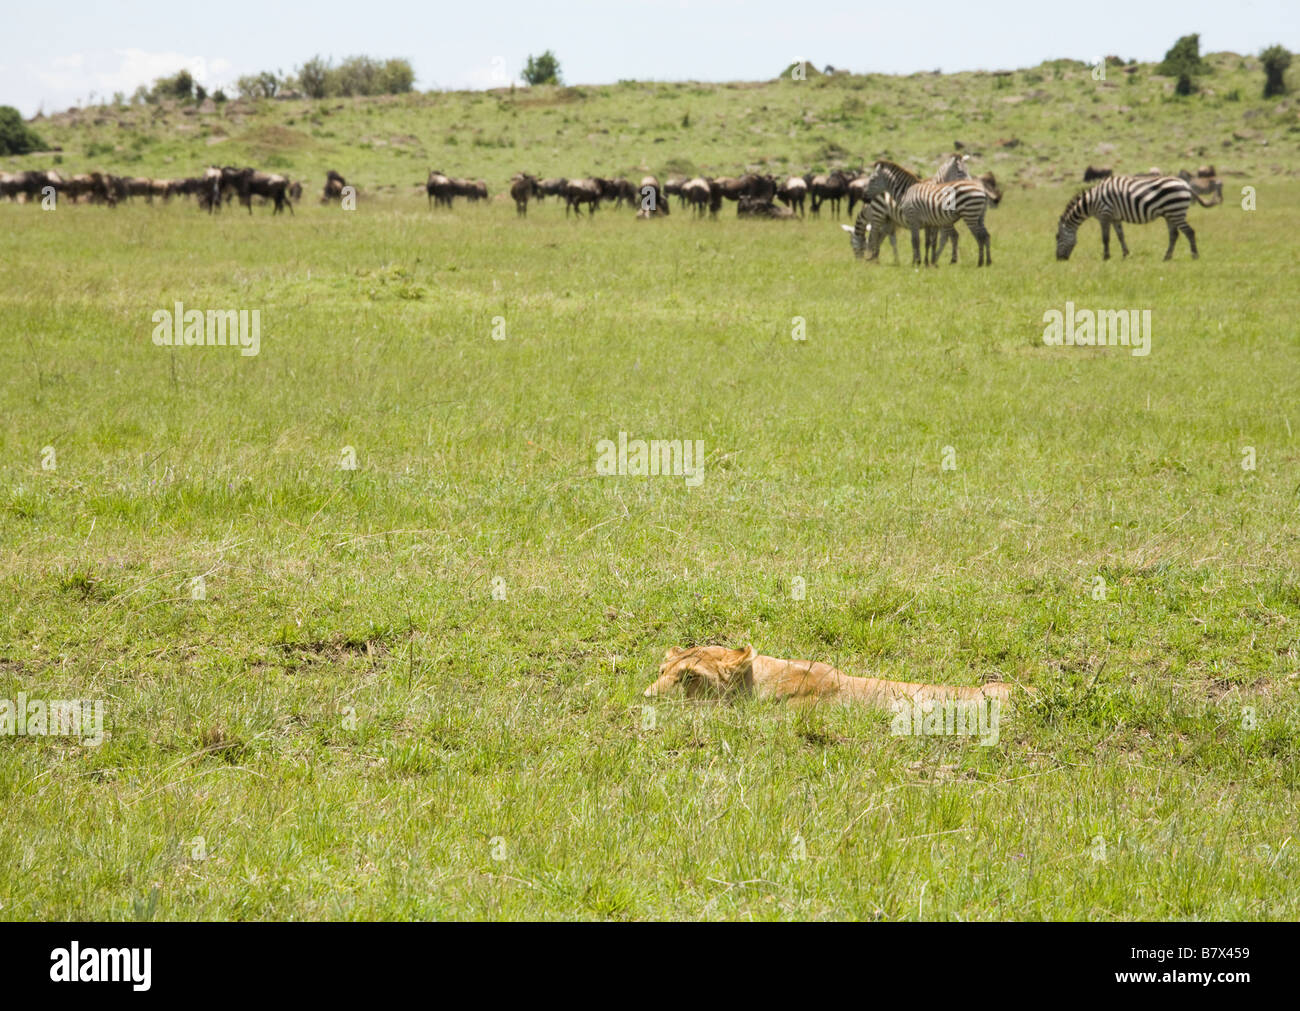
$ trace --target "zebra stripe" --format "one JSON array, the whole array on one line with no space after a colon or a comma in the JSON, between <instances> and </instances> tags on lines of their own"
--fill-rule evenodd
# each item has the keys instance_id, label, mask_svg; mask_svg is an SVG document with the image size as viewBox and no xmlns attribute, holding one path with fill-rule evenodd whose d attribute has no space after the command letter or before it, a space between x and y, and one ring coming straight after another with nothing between
<instances>
[{"instance_id":1,"label":"zebra stripe","mask_svg":"<svg viewBox=\"0 0 1300 1011\"><path fill-rule=\"evenodd\" d=\"M897 202L899 215L912 234L914 265L921 262L919 231L920 227L935 228L949 227L959 220L964 220L979 244L979 266L991 265L991 238L983 222L989 199L981 182L971 180L943 183L922 181L913 173L892 162L878 161L868 182L866 195L869 199L887 191ZM937 249L932 254L927 244L925 263L936 265L947 237L945 233L940 238Z\"/></svg>"},{"instance_id":2,"label":"zebra stripe","mask_svg":"<svg viewBox=\"0 0 1300 1011\"><path fill-rule=\"evenodd\" d=\"M1179 232L1186 235L1193 259L1198 257L1195 234L1185 219L1193 197L1203 206L1213 206L1222 200L1221 193L1216 201L1205 202L1185 180L1170 176L1129 176L1108 177L1093 187L1078 194L1071 199L1059 221L1056 242L1057 260L1067 260L1076 244L1078 227L1090 217L1097 217L1101 227L1104 259L1109 259L1109 232L1113 224L1125 257L1130 255L1120 223L1149 223L1160 217L1165 218L1169 235L1169 243L1164 259L1171 259Z\"/></svg>"},{"instance_id":3,"label":"zebra stripe","mask_svg":"<svg viewBox=\"0 0 1300 1011\"><path fill-rule=\"evenodd\" d=\"M942 163L931 181L936 182L948 182L971 178L966 165L967 156L953 154Z\"/></svg>"}]
</instances>

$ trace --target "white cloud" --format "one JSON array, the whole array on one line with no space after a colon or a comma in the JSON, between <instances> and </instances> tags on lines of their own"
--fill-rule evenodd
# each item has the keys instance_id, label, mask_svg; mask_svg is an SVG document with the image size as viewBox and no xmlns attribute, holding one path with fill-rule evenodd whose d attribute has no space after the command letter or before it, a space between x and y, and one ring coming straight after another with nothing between
<instances>
[{"instance_id":1,"label":"white cloud","mask_svg":"<svg viewBox=\"0 0 1300 1011\"><path fill-rule=\"evenodd\" d=\"M158 77L173 75L183 69L188 70L197 82L209 90L229 84L235 75L233 64L227 59L190 55L176 51L154 52L132 48L74 53L56 57L46 66L28 65L27 72L40 86L41 99L48 109L62 108L94 94L98 99L106 99L119 92L129 95L141 85L149 86Z\"/></svg>"}]
</instances>

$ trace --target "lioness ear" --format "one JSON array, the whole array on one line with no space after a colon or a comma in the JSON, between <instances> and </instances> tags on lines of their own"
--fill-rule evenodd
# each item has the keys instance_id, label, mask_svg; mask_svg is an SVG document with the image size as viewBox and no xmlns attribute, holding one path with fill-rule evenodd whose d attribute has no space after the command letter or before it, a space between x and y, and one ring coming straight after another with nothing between
<instances>
[{"instance_id":1,"label":"lioness ear","mask_svg":"<svg viewBox=\"0 0 1300 1011\"><path fill-rule=\"evenodd\" d=\"M743 648L743 654L737 666L738 671L747 669L752 667L753 662L757 656L757 650L751 644Z\"/></svg>"},{"instance_id":2,"label":"lioness ear","mask_svg":"<svg viewBox=\"0 0 1300 1011\"><path fill-rule=\"evenodd\" d=\"M677 647L669 647L664 656L664 662L669 662L675 659L686 651Z\"/></svg>"}]
</instances>

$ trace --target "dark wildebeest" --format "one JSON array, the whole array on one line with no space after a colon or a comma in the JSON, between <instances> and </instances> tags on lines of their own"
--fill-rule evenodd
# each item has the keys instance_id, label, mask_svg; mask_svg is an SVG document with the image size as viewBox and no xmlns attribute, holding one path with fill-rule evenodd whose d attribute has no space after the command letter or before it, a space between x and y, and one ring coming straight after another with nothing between
<instances>
[{"instance_id":1,"label":"dark wildebeest","mask_svg":"<svg viewBox=\"0 0 1300 1011\"><path fill-rule=\"evenodd\" d=\"M868 180L867 176L860 176L850 181L847 187L848 209L848 216L852 217L854 209L855 203L859 202L866 203L866 198L865 193Z\"/></svg>"},{"instance_id":2,"label":"dark wildebeest","mask_svg":"<svg viewBox=\"0 0 1300 1011\"><path fill-rule=\"evenodd\" d=\"M828 201L831 205L833 216L838 218L840 214L840 201L848 195L849 176L841 170L836 170L828 174L820 174L813 177L809 186L811 197L811 208L813 216L819 216L821 204Z\"/></svg>"},{"instance_id":3,"label":"dark wildebeest","mask_svg":"<svg viewBox=\"0 0 1300 1011\"><path fill-rule=\"evenodd\" d=\"M795 216L791 209L774 204L770 199L761 199L757 197L743 196L738 201L737 217L747 217L764 218L780 220L792 220Z\"/></svg>"},{"instance_id":4,"label":"dark wildebeest","mask_svg":"<svg viewBox=\"0 0 1300 1011\"><path fill-rule=\"evenodd\" d=\"M740 197L746 193L747 177L722 177L714 180L714 186L724 200L738 201Z\"/></svg>"},{"instance_id":5,"label":"dark wildebeest","mask_svg":"<svg viewBox=\"0 0 1300 1011\"><path fill-rule=\"evenodd\" d=\"M654 175L642 176L639 187L634 191L628 184L629 194L628 199L638 207L637 215L641 218L656 216L669 216L670 206L665 190Z\"/></svg>"},{"instance_id":6,"label":"dark wildebeest","mask_svg":"<svg viewBox=\"0 0 1300 1011\"><path fill-rule=\"evenodd\" d=\"M1000 203L1002 196L1002 192L998 186L995 176L991 171L979 177L979 180L984 186L989 198L989 203L991 207L997 207Z\"/></svg>"},{"instance_id":7,"label":"dark wildebeest","mask_svg":"<svg viewBox=\"0 0 1300 1011\"><path fill-rule=\"evenodd\" d=\"M479 200L479 193L474 181L462 178L452 177L450 181L452 185L453 191L455 196L463 197L472 202Z\"/></svg>"},{"instance_id":8,"label":"dark wildebeest","mask_svg":"<svg viewBox=\"0 0 1300 1011\"><path fill-rule=\"evenodd\" d=\"M679 175L674 175L669 177L663 186L663 191L666 196L677 195L679 198L679 207L685 207L685 198L682 192L682 188L687 180L683 177Z\"/></svg>"},{"instance_id":9,"label":"dark wildebeest","mask_svg":"<svg viewBox=\"0 0 1300 1011\"><path fill-rule=\"evenodd\" d=\"M8 177L7 188L7 195L15 199L21 194L26 202L41 197L44 187L53 187L57 192L63 185L63 181L57 173L38 170L28 170L15 173Z\"/></svg>"},{"instance_id":10,"label":"dark wildebeest","mask_svg":"<svg viewBox=\"0 0 1300 1011\"><path fill-rule=\"evenodd\" d=\"M288 195L291 200L296 202L301 200L303 190L301 181L296 180L291 182L288 191Z\"/></svg>"},{"instance_id":11,"label":"dark wildebeest","mask_svg":"<svg viewBox=\"0 0 1300 1011\"><path fill-rule=\"evenodd\" d=\"M1108 167L1095 167L1090 164L1086 168L1083 177L1083 182L1089 182L1110 177L1112 174L1112 169Z\"/></svg>"},{"instance_id":12,"label":"dark wildebeest","mask_svg":"<svg viewBox=\"0 0 1300 1011\"><path fill-rule=\"evenodd\" d=\"M581 206L584 202L590 205L589 215L594 213L598 208L603 194L600 180L593 178L569 181L565 189L566 213L572 208L575 215L581 215Z\"/></svg>"},{"instance_id":13,"label":"dark wildebeest","mask_svg":"<svg viewBox=\"0 0 1300 1011\"><path fill-rule=\"evenodd\" d=\"M336 200L341 200L344 189L347 185L345 178L335 170L329 170L322 194L321 203L325 203Z\"/></svg>"},{"instance_id":14,"label":"dark wildebeest","mask_svg":"<svg viewBox=\"0 0 1300 1011\"><path fill-rule=\"evenodd\" d=\"M538 180L532 175L525 173L520 173L513 177L510 188L510 193L516 204L517 216L526 216L528 200L532 197L540 197Z\"/></svg>"},{"instance_id":15,"label":"dark wildebeest","mask_svg":"<svg viewBox=\"0 0 1300 1011\"><path fill-rule=\"evenodd\" d=\"M553 196L563 199L569 181L564 178L550 178L539 181L537 189L537 200L542 200L547 196Z\"/></svg>"},{"instance_id":16,"label":"dark wildebeest","mask_svg":"<svg viewBox=\"0 0 1300 1011\"><path fill-rule=\"evenodd\" d=\"M436 170L430 170L426 184L426 190L430 207L436 205L444 205L449 208L453 206L453 199L456 193L452 180L444 174Z\"/></svg>"},{"instance_id":17,"label":"dark wildebeest","mask_svg":"<svg viewBox=\"0 0 1300 1011\"><path fill-rule=\"evenodd\" d=\"M796 206L801 217L804 213L804 208L807 191L807 183L800 177L791 175L777 190L776 195L785 205L793 210Z\"/></svg>"},{"instance_id":18,"label":"dark wildebeest","mask_svg":"<svg viewBox=\"0 0 1300 1011\"><path fill-rule=\"evenodd\" d=\"M210 215L214 210L220 210L222 206L222 192L224 176L224 170L216 167L209 167L198 181L197 202L199 209L207 209Z\"/></svg>"},{"instance_id":19,"label":"dark wildebeest","mask_svg":"<svg viewBox=\"0 0 1300 1011\"><path fill-rule=\"evenodd\" d=\"M613 200L616 207L621 207L626 203L637 205L637 193L636 189L629 180L623 177L601 180L602 186L602 198L606 200Z\"/></svg>"},{"instance_id":20,"label":"dark wildebeest","mask_svg":"<svg viewBox=\"0 0 1300 1011\"><path fill-rule=\"evenodd\" d=\"M712 180L702 177L696 177L683 184L681 194L687 204L692 207L697 217L702 216L707 208L711 210L716 214L716 205L714 201L714 188ZM722 199L719 194L718 201Z\"/></svg>"},{"instance_id":21,"label":"dark wildebeest","mask_svg":"<svg viewBox=\"0 0 1300 1011\"><path fill-rule=\"evenodd\" d=\"M247 207L251 216L252 210L252 197L257 196L274 202L273 214L279 214L287 207L293 215L292 203L287 200L288 180L285 176L263 172L250 168L234 170L223 169L223 185L227 183L233 186L241 204Z\"/></svg>"}]
</instances>

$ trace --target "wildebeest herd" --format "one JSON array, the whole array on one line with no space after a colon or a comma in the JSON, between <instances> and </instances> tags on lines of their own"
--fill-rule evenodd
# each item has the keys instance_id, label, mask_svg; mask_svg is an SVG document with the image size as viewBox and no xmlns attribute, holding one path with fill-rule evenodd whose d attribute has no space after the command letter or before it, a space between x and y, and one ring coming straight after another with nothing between
<instances>
[{"instance_id":1,"label":"wildebeest herd","mask_svg":"<svg viewBox=\"0 0 1300 1011\"><path fill-rule=\"evenodd\" d=\"M858 203L862 205L853 225L845 225L855 256L877 260L881 242L888 237L897 263L897 228L911 233L914 264L936 265L946 243L952 243L951 262L957 263L957 222L963 222L979 244L979 266L991 265L991 238L984 219L987 211L998 206L1003 195L992 172L972 179L965 154L946 156L933 176L925 178L889 160L876 161L870 170L838 170L783 178L753 172L731 177L671 176L662 184L651 174L635 183L622 177L542 178L521 171L511 178L508 189L519 216L527 216L529 202L555 198L575 217L594 214L603 203L635 208L638 220L669 215L671 197L696 217L716 217L725 202L736 203L738 217L786 220L804 216L806 204L815 218L826 204L837 218L845 200L850 217ZM252 213L253 198L272 204L277 214L302 198L302 183L250 167L210 166L200 176L178 179L126 177L98 171L65 177L53 169L0 174L0 198L21 202L56 200L114 206L138 197L148 202L193 196L199 208L213 214L236 199ZM1222 202L1222 186L1212 165L1170 177L1155 169L1135 175L1114 175L1110 169L1087 166L1083 181L1096 184L1072 198L1057 225L1057 258L1067 260L1076 243L1078 227L1089 217L1096 217L1101 225L1104 257L1109 257L1109 234L1113 227L1125 256L1129 254L1121 225L1165 219L1169 233L1168 260L1180 234L1186 237L1194 258L1197 254L1196 238L1185 217L1193 199L1206 207ZM432 171L424 182L429 208L452 208L457 196L472 202L489 200L488 183ZM342 175L332 169L327 175L321 203L341 200L351 189Z\"/></svg>"},{"instance_id":2,"label":"wildebeest herd","mask_svg":"<svg viewBox=\"0 0 1300 1011\"><path fill-rule=\"evenodd\" d=\"M156 198L165 202L174 197L195 197L200 208L211 212L236 199L251 212L254 196L274 205L274 214L288 208L292 214L292 202L301 198L302 184L282 175L260 171L251 167L211 166L198 176L178 179L161 179L119 176L99 171L65 177L55 170L34 170L11 173L0 172L0 197L23 202L41 201L51 197L75 203L94 203L113 207L137 197L151 203Z\"/></svg>"}]
</instances>

